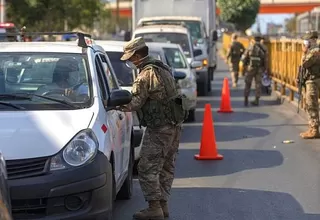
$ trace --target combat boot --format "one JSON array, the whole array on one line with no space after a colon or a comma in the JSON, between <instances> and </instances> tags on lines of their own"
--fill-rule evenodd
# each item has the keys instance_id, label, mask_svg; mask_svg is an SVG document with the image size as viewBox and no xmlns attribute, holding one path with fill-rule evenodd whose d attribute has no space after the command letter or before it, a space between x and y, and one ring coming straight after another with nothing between
<instances>
[{"instance_id":1,"label":"combat boot","mask_svg":"<svg viewBox=\"0 0 320 220\"><path fill-rule=\"evenodd\" d=\"M143 210L136 212L133 216L134 219L141 220L164 220L164 214L162 210L162 208L159 201L149 201L149 207Z\"/></svg>"},{"instance_id":2,"label":"combat boot","mask_svg":"<svg viewBox=\"0 0 320 220\"><path fill-rule=\"evenodd\" d=\"M249 97L245 96L244 103L245 106L248 106L248 98Z\"/></svg>"},{"instance_id":3,"label":"combat boot","mask_svg":"<svg viewBox=\"0 0 320 220\"><path fill-rule=\"evenodd\" d=\"M311 139L320 138L319 129L318 127L314 128L309 128L306 132L300 133L301 138L306 139Z\"/></svg>"},{"instance_id":4,"label":"combat boot","mask_svg":"<svg viewBox=\"0 0 320 220\"><path fill-rule=\"evenodd\" d=\"M162 200L161 202L160 200L160 204L162 208L163 212L165 218L169 217L169 210L167 201Z\"/></svg>"},{"instance_id":5,"label":"combat boot","mask_svg":"<svg viewBox=\"0 0 320 220\"><path fill-rule=\"evenodd\" d=\"M257 96L254 101L251 102L251 105L255 106L259 106L259 99Z\"/></svg>"}]
</instances>

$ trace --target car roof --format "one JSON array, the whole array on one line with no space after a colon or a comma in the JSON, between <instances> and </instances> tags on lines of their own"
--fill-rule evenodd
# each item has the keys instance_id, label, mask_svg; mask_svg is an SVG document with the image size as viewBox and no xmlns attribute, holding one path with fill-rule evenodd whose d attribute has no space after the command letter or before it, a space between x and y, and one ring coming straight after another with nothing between
<instances>
[{"instance_id":1,"label":"car roof","mask_svg":"<svg viewBox=\"0 0 320 220\"><path fill-rule=\"evenodd\" d=\"M187 28L179 25L147 25L149 26L145 26L137 27L135 31L134 30L134 34L141 33L158 32L164 32L181 33L188 34L189 32Z\"/></svg>"},{"instance_id":2,"label":"car roof","mask_svg":"<svg viewBox=\"0 0 320 220\"><path fill-rule=\"evenodd\" d=\"M64 53L75 53L82 54L83 52L82 53L83 48L78 46L76 42L77 41L69 41L65 42L1 42L0 45L0 52L43 52ZM104 51L102 47L98 45L93 45L92 47L96 50Z\"/></svg>"},{"instance_id":3,"label":"car roof","mask_svg":"<svg viewBox=\"0 0 320 220\"><path fill-rule=\"evenodd\" d=\"M179 49L179 45L178 44L168 43L148 42L146 43L148 47L153 48L161 48L159 49L166 48L175 48Z\"/></svg>"},{"instance_id":4,"label":"car roof","mask_svg":"<svg viewBox=\"0 0 320 220\"><path fill-rule=\"evenodd\" d=\"M138 23L146 21L163 20L172 20L179 21L183 20L188 21L199 21L203 20L199 17L187 16L155 16L153 17L147 17L141 18L138 22Z\"/></svg>"},{"instance_id":5,"label":"car roof","mask_svg":"<svg viewBox=\"0 0 320 220\"><path fill-rule=\"evenodd\" d=\"M99 45L103 47L105 51L112 51L119 52L123 52L123 47L126 42L127 41L115 41L101 40L97 40L94 42L98 45Z\"/></svg>"}]
</instances>

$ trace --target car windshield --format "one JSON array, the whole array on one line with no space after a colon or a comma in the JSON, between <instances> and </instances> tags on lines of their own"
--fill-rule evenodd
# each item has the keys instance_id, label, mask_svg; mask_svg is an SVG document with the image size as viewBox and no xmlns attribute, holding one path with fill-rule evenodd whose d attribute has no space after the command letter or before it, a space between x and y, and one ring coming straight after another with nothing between
<instances>
[{"instance_id":1,"label":"car windshield","mask_svg":"<svg viewBox=\"0 0 320 220\"><path fill-rule=\"evenodd\" d=\"M0 42L15 42L19 40L18 31L16 28L2 28L1 26L0 31Z\"/></svg>"},{"instance_id":2,"label":"car windshield","mask_svg":"<svg viewBox=\"0 0 320 220\"><path fill-rule=\"evenodd\" d=\"M123 52L107 52L107 54L111 62L113 68L117 77L118 81L121 87L122 86L128 87L132 86L134 79L133 77L134 73L132 69L128 67L124 61L120 60L120 59L123 54Z\"/></svg>"},{"instance_id":3,"label":"car windshield","mask_svg":"<svg viewBox=\"0 0 320 220\"><path fill-rule=\"evenodd\" d=\"M160 53L153 51L149 51L149 56L153 57L154 59L161 60L161 57Z\"/></svg>"},{"instance_id":4,"label":"car windshield","mask_svg":"<svg viewBox=\"0 0 320 220\"><path fill-rule=\"evenodd\" d=\"M181 52L178 48L163 48L167 61L170 67L174 68L175 69L186 69L187 67L186 61L185 58Z\"/></svg>"},{"instance_id":5,"label":"car windshield","mask_svg":"<svg viewBox=\"0 0 320 220\"><path fill-rule=\"evenodd\" d=\"M84 56L80 54L43 53L0 53L0 110L8 110L11 104L22 107L28 110L61 109L72 108L84 108L91 106L91 83L89 83L89 74L87 68L87 62Z\"/></svg>"},{"instance_id":6,"label":"car windshield","mask_svg":"<svg viewBox=\"0 0 320 220\"><path fill-rule=\"evenodd\" d=\"M135 38L136 37L142 37L144 38L146 42L157 42L168 43L179 44L183 50L184 54L189 58L191 57L191 50L189 42L189 39L187 34L177 33L168 33L162 32L160 33L142 33L136 34Z\"/></svg>"}]
</instances>

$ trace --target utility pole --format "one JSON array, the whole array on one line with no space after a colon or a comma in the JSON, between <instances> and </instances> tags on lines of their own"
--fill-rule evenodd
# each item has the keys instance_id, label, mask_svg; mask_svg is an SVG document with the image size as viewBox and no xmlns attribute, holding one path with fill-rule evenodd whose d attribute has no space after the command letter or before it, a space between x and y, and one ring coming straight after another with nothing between
<instances>
[{"instance_id":1,"label":"utility pole","mask_svg":"<svg viewBox=\"0 0 320 220\"><path fill-rule=\"evenodd\" d=\"M119 30L119 16L120 12L119 5L120 0L116 0L116 31L118 34Z\"/></svg>"},{"instance_id":2,"label":"utility pole","mask_svg":"<svg viewBox=\"0 0 320 220\"><path fill-rule=\"evenodd\" d=\"M5 0L1 0L0 5L0 17L1 15L0 20L0 22L3 23L5 22L6 18L6 4Z\"/></svg>"}]
</instances>

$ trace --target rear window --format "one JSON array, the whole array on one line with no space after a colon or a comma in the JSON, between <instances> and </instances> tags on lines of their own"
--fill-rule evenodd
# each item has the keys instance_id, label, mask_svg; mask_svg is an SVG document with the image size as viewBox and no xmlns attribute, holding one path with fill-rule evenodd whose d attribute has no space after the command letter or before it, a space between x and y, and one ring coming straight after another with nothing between
<instances>
[{"instance_id":1,"label":"rear window","mask_svg":"<svg viewBox=\"0 0 320 220\"><path fill-rule=\"evenodd\" d=\"M134 76L133 78L135 72L130 68L128 67L124 61L120 60L120 59L123 54L123 52L107 52L107 54L111 62L111 64L114 70L118 80L120 86L132 86L134 80Z\"/></svg>"}]
</instances>

